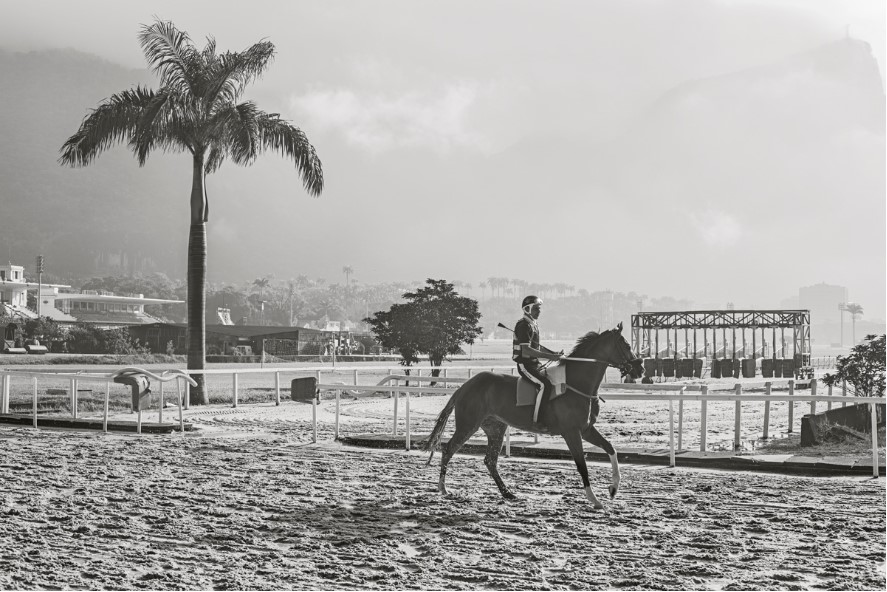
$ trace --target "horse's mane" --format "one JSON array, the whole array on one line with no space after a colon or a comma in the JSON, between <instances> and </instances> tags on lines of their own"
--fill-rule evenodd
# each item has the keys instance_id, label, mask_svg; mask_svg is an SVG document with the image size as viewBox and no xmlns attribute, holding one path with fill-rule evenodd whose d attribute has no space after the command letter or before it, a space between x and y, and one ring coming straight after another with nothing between
<instances>
[{"instance_id":1,"label":"horse's mane","mask_svg":"<svg viewBox=\"0 0 887 592\"><path fill-rule=\"evenodd\" d=\"M568 357L589 357L585 352L596 344L598 340L602 335L594 331L590 331L578 339L573 349L570 353Z\"/></svg>"}]
</instances>

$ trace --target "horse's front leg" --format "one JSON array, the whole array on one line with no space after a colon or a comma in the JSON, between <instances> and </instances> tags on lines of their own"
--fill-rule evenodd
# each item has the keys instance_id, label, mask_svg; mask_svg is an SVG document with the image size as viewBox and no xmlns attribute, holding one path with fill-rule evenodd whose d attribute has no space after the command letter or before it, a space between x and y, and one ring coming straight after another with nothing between
<instances>
[{"instance_id":1,"label":"horse's front leg","mask_svg":"<svg viewBox=\"0 0 887 592\"><path fill-rule=\"evenodd\" d=\"M570 451L582 479L584 489L587 498L593 505L595 509L603 509L604 505L600 502L591 489L590 484L587 465L584 452L582 445L582 437L578 431L564 433L563 437Z\"/></svg>"},{"instance_id":2,"label":"horse's front leg","mask_svg":"<svg viewBox=\"0 0 887 592\"><path fill-rule=\"evenodd\" d=\"M618 460L616 451L612 444L596 429L594 425L589 425L586 429L582 431L582 437L590 443L603 449L608 455L610 459L612 470L612 477L611 484L608 489L612 500L617 494L619 489L621 479Z\"/></svg>"}]
</instances>

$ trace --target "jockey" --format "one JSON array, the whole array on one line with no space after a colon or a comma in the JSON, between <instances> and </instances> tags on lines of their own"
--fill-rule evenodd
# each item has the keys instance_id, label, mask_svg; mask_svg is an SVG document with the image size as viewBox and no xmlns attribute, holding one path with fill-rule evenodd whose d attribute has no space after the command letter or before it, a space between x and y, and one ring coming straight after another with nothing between
<instances>
[{"instance_id":1,"label":"jockey","mask_svg":"<svg viewBox=\"0 0 887 592\"><path fill-rule=\"evenodd\" d=\"M537 395L533 419L537 423L542 402L549 400L552 385L547 378L539 361L539 358L556 361L562 357L563 352L557 353L541 346L539 342L539 331L536 321L541 314L542 300L536 296L531 295L524 298L522 302L522 308L524 315L515 325L513 343L513 359L516 363L519 374L536 386L537 391L542 390L541 396Z\"/></svg>"}]
</instances>

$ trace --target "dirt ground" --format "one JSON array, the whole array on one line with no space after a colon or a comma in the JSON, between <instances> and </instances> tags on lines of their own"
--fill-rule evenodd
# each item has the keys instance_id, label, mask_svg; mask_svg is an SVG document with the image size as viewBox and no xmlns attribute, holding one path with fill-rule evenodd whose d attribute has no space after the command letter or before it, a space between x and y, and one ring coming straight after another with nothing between
<instances>
[{"instance_id":1,"label":"dirt ground","mask_svg":"<svg viewBox=\"0 0 887 592\"><path fill-rule=\"evenodd\" d=\"M529 589L810 590L883 589L885 584L885 481L862 477L818 478L623 465L621 494L601 511L591 510L572 462L503 458L499 469L520 500L503 501L479 457L458 455L448 475L449 498L436 493L439 456L426 468L426 453L348 448L332 440L334 409L328 401L320 407L318 442L312 444L310 405L286 401L279 407L266 403L236 408L216 406L187 412L196 429L186 435L142 436L0 427L0 589ZM389 400L342 402L342 431L362 433L390 430ZM413 400L417 432L429 424L442 401ZM592 482L599 496L605 497L610 465L591 464Z\"/></svg>"}]
</instances>

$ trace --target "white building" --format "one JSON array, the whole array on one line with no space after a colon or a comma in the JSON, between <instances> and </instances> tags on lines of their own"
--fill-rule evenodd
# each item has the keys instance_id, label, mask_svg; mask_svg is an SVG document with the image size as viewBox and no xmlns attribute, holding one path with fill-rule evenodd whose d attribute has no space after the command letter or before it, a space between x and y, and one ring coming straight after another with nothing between
<instances>
[{"instance_id":1,"label":"white building","mask_svg":"<svg viewBox=\"0 0 887 592\"><path fill-rule=\"evenodd\" d=\"M0 305L13 320L23 320L36 319L38 315L37 310L28 307L27 298L27 291L40 291L40 315L62 323L87 322L106 327L112 327L155 323L160 320L144 312L144 305L180 304L184 301L152 298L145 298L143 294L117 295L107 291L85 290L81 292L71 292L61 291L71 286L58 284L44 284L24 281L24 267L10 264L6 266L0 266Z\"/></svg>"}]
</instances>

